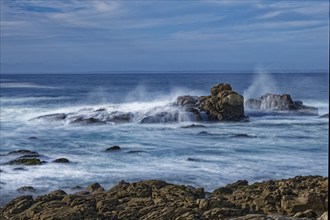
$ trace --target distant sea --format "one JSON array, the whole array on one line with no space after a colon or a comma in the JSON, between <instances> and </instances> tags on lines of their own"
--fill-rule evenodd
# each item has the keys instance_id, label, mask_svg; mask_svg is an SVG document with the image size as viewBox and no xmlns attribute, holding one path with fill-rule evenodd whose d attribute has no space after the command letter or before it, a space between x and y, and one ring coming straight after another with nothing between
<instances>
[{"instance_id":1,"label":"distant sea","mask_svg":"<svg viewBox=\"0 0 330 220\"><path fill-rule=\"evenodd\" d=\"M1 136L0 140L1 178L1 205L19 195L16 189L23 186L33 186L36 190L35 195L45 193L59 188L71 193L76 185L84 187L94 182L98 182L107 188L121 181L136 181L148 179L160 179L173 183L202 187L209 191L239 179L245 179L251 182L286 178L298 175L328 175L328 118L320 118L316 116L274 115L250 115L250 122L222 122L216 123L191 121L190 117L182 117L179 122L159 123L140 123L141 118L153 111L165 111L176 99L180 95L209 95L211 87L219 83L230 83L234 91L244 95L245 99L258 98L267 92L282 94L290 94L293 100L300 100L306 105L317 107L321 115L329 112L329 77L327 73L230 73L201 73L190 74L58 74L1 74ZM85 115L100 109L134 114L134 119L127 123L85 124L70 124L65 121L51 121L29 120L39 116L56 113L80 112ZM27 166L23 169L15 169L23 166L2 164L14 158L6 153L20 149L25 149L38 152L46 163L39 166ZM54 159L62 157L69 159L71 163L65 164L51 163ZM114 145L120 146L121 150L117 152L104 152L107 148ZM205 127L182 128L192 124L199 124ZM249 111L244 112L249 117Z\"/></svg>"}]
</instances>

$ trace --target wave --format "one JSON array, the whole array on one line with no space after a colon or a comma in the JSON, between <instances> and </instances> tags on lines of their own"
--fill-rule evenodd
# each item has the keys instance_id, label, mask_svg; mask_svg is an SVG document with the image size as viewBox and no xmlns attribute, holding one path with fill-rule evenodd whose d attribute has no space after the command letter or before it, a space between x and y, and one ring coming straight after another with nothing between
<instances>
[{"instance_id":1,"label":"wave","mask_svg":"<svg viewBox=\"0 0 330 220\"><path fill-rule=\"evenodd\" d=\"M16 83L11 83L13 82L7 83L2 83L1 81L0 86L2 88L24 88L41 89L57 89L57 87L49 86L40 85L33 83L26 82Z\"/></svg>"}]
</instances>

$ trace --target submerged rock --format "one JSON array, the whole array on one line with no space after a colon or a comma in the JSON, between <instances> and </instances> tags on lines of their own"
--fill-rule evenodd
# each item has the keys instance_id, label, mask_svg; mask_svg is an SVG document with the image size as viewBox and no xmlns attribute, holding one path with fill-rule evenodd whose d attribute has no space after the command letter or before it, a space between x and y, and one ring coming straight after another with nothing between
<instances>
[{"instance_id":1,"label":"submerged rock","mask_svg":"<svg viewBox=\"0 0 330 220\"><path fill-rule=\"evenodd\" d=\"M23 149L23 150L12 151L7 154L8 155L14 155L18 154L19 156L19 154L24 155L34 155L39 156L39 153L37 152Z\"/></svg>"},{"instance_id":2,"label":"submerged rock","mask_svg":"<svg viewBox=\"0 0 330 220\"><path fill-rule=\"evenodd\" d=\"M329 118L329 113L325 114L319 117L320 118Z\"/></svg>"},{"instance_id":3,"label":"submerged rock","mask_svg":"<svg viewBox=\"0 0 330 220\"><path fill-rule=\"evenodd\" d=\"M205 126L203 125L196 124L192 124L190 125L180 127L183 128L205 128Z\"/></svg>"},{"instance_id":4,"label":"submerged rock","mask_svg":"<svg viewBox=\"0 0 330 220\"><path fill-rule=\"evenodd\" d=\"M118 151L122 149L118 146L116 145L111 147L110 147L106 149L107 152L112 151Z\"/></svg>"},{"instance_id":5,"label":"submerged rock","mask_svg":"<svg viewBox=\"0 0 330 220\"><path fill-rule=\"evenodd\" d=\"M43 164L43 161L39 160L41 159L33 158L17 158L19 159L12 160L4 164L7 165L29 165L27 166L35 165L39 165Z\"/></svg>"},{"instance_id":6,"label":"submerged rock","mask_svg":"<svg viewBox=\"0 0 330 220\"><path fill-rule=\"evenodd\" d=\"M30 192L34 192L37 190L31 186L24 186L17 189L17 191L21 193Z\"/></svg>"},{"instance_id":7,"label":"submerged rock","mask_svg":"<svg viewBox=\"0 0 330 220\"><path fill-rule=\"evenodd\" d=\"M59 158L54 160L51 162L58 163L69 163L70 161L66 158Z\"/></svg>"},{"instance_id":8,"label":"submerged rock","mask_svg":"<svg viewBox=\"0 0 330 220\"><path fill-rule=\"evenodd\" d=\"M51 114L39 116L35 118L34 118L30 120L41 119L49 121L57 121L66 119L67 115L63 113L54 113L56 114Z\"/></svg>"},{"instance_id":9,"label":"submerged rock","mask_svg":"<svg viewBox=\"0 0 330 220\"><path fill-rule=\"evenodd\" d=\"M83 192L67 195L63 190L57 190L45 195L39 196L35 200L30 196L19 197L6 204L0 211L1 216L10 219L29 219L33 218L62 219L144 219L148 220L155 219L233 219L296 219L291 216L299 218L326 219L327 210L328 182L328 178L317 176L298 176L294 178L274 181L267 181L250 185L246 180L241 180L217 189L206 197L205 189L188 186L171 184L160 180L151 180L129 183L123 181L106 191L97 183L91 184Z\"/></svg>"},{"instance_id":10,"label":"submerged rock","mask_svg":"<svg viewBox=\"0 0 330 220\"><path fill-rule=\"evenodd\" d=\"M266 93L265 95L261 96L259 100L255 99L249 99L245 102L245 106L250 109L252 110L271 111L285 111L299 114L308 115L318 115L318 109L316 108L303 105L302 101L293 101L290 95L288 94L276 94Z\"/></svg>"}]
</instances>

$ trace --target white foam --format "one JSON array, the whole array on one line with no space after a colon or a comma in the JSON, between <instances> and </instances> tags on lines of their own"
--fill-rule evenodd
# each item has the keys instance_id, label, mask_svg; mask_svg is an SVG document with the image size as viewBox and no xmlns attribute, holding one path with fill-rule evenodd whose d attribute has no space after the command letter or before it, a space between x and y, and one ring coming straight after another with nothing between
<instances>
[{"instance_id":1,"label":"white foam","mask_svg":"<svg viewBox=\"0 0 330 220\"><path fill-rule=\"evenodd\" d=\"M43 89L57 89L57 87L49 86L38 85L38 84L26 82L23 82L19 83L0 83L0 87L3 88L26 88Z\"/></svg>"}]
</instances>

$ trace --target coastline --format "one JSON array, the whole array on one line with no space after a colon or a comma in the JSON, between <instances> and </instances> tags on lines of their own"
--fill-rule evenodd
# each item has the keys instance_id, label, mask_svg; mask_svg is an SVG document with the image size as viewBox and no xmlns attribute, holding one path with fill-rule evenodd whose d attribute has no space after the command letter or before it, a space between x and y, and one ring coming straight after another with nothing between
<instances>
[{"instance_id":1,"label":"coastline","mask_svg":"<svg viewBox=\"0 0 330 220\"><path fill-rule=\"evenodd\" d=\"M205 192L203 188L196 188L189 186L172 184L161 180L145 180L138 182L129 183L122 181L107 191L97 183L92 184L85 188L73 194L67 194L62 190L56 190L44 195L34 198L29 195L20 196L3 206L0 215L1 219L321 219L327 219L328 203L328 177L316 176L297 176L289 179L264 181L250 184L245 180L239 180L233 183L216 189L211 193Z\"/></svg>"}]
</instances>

